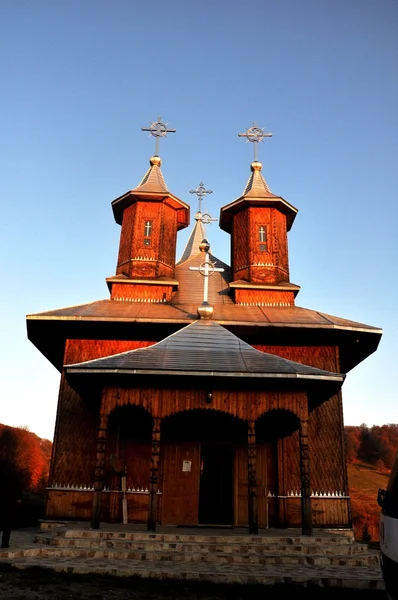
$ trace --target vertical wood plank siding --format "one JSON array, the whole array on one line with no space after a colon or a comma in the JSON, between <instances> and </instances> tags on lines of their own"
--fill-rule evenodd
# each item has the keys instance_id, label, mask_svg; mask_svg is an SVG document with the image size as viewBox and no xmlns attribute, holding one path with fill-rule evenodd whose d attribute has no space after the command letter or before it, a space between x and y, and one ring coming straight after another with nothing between
<instances>
[{"instance_id":1,"label":"vertical wood plank siding","mask_svg":"<svg viewBox=\"0 0 398 600\"><path fill-rule=\"evenodd\" d=\"M206 390L194 389L171 389L108 387L103 393L104 409L109 416L118 407L135 405L153 416L161 418L183 411L196 409L222 411L243 420L257 419L267 411L286 410L300 418L307 401L306 393L278 392L253 392L249 390L213 390L211 405L206 400ZM100 399L94 396L83 398L72 390L62 375L54 445L50 484L92 485L94 476L97 430L99 422ZM347 492L347 481L342 444L342 414L341 395L339 394L319 405L314 399L310 400L308 429L311 466L311 486L313 490ZM282 496L293 490L300 490L300 463L298 430L277 441L278 495ZM151 345L150 341L67 340L64 364L88 360ZM256 349L277 354L286 358L331 371L339 371L337 348L332 346L320 347L291 347L256 345ZM127 473L127 487L149 488L151 441L130 439L125 446L125 460L130 466ZM311 498L314 526L349 524L348 500L324 500ZM74 508L67 506L69 499L50 490L46 516L57 518L66 517L75 511L73 518L84 518L87 510L82 491L74 500ZM297 498L272 500L278 510L281 525L292 526L300 519L300 507L296 512ZM130 519L146 521L148 514L148 499L146 495L135 496L128 497ZM116 495L109 492L103 494L101 515L106 515L106 520L116 520L121 510ZM114 490L118 484L117 476L107 466L104 475L104 484ZM114 453L116 445L116 432L109 430L106 455ZM162 476L158 482L162 491Z\"/></svg>"},{"instance_id":2,"label":"vertical wood plank siding","mask_svg":"<svg viewBox=\"0 0 398 600\"><path fill-rule=\"evenodd\" d=\"M50 485L57 483L66 483L87 484L93 482L95 459L96 434L99 422L99 414L100 398L95 396L83 398L72 389L62 373L59 397L53 448L52 464L49 481ZM71 364L152 345L154 342L147 342L103 340L67 340L64 358L64 364Z\"/></svg>"},{"instance_id":3,"label":"vertical wood plank siding","mask_svg":"<svg viewBox=\"0 0 398 600\"><path fill-rule=\"evenodd\" d=\"M141 301L164 302L170 301L172 297L173 287L162 285L161 286L140 284L129 285L128 282L116 283L112 283L111 299L116 300L125 300L129 301L133 299L137 301L137 297Z\"/></svg>"},{"instance_id":4,"label":"vertical wood plank siding","mask_svg":"<svg viewBox=\"0 0 398 600\"><path fill-rule=\"evenodd\" d=\"M260 207L249 207L233 215L232 228L232 234L233 244L231 257L232 265L233 281L243 280L253 283L276 283L289 281L289 275L286 216L274 208ZM258 232L261 225L266 227L267 233L266 250L261 252L258 237Z\"/></svg>"},{"instance_id":5,"label":"vertical wood plank siding","mask_svg":"<svg viewBox=\"0 0 398 600\"><path fill-rule=\"evenodd\" d=\"M130 206L124 210L120 242L120 246L118 259L117 274L123 274L134 279L155 279L161 277L174 277L175 269L177 222L177 212L170 206L162 202L145 202L141 201ZM144 225L146 221L152 221L152 229L149 246L144 244Z\"/></svg>"}]
</instances>

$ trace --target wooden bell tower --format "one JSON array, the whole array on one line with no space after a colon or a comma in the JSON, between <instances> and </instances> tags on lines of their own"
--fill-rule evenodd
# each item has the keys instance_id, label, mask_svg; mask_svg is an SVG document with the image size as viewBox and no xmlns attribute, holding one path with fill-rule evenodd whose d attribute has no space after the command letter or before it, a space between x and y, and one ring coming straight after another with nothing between
<instances>
[{"instance_id":1,"label":"wooden bell tower","mask_svg":"<svg viewBox=\"0 0 398 600\"><path fill-rule=\"evenodd\" d=\"M255 159L251 164L251 174L242 196L220 209L220 227L231 235L231 258L232 280L231 286L235 303L272 306L288 306L294 304L294 298L300 288L290 283L287 233L291 228L298 210L281 197L272 194L261 172L263 164L257 160L257 142L272 135L254 126L245 134L239 134L255 142Z\"/></svg>"},{"instance_id":2,"label":"wooden bell tower","mask_svg":"<svg viewBox=\"0 0 398 600\"><path fill-rule=\"evenodd\" d=\"M138 187L115 199L111 204L116 222L121 225L121 231L116 276L106 279L111 291L111 298L120 300L161 302L170 300L172 291L179 284L175 280L175 269L177 232L189 225L189 206L168 191L161 170L161 160L159 156L151 156L150 166Z\"/></svg>"}]
</instances>

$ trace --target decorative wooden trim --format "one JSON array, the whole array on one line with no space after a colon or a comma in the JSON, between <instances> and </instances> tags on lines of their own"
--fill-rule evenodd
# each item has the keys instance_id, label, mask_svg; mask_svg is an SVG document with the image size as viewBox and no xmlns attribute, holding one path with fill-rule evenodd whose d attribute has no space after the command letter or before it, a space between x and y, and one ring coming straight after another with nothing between
<instances>
[{"instance_id":1,"label":"decorative wooden trim","mask_svg":"<svg viewBox=\"0 0 398 600\"><path fill-rule=\"evenodd\" d=\"M249 534L258 535L258 523L257 500L257 489L256 466L256 445L255 422L256 421L253 419L248 420L248 510Z\"/></svg>"},{"instance_id":2,"label":"decorative wooden trim","mask_svg":"<svg viewBox=\"0 0 398 600\"><path fill-rule=\"evenodd\" d=\"M302 524L302 535L312 535L311 491L310 476L310 457L308 435L308 416L300 420L299 442L300 446L300 464L301 486L301 502Z\"/></svg>"},{"instance_id":3,"label":"decorative wooden trim","mask_svg":"<svg viewBox=\"0 0 398 600\"><path fill-rule=\"evenodd\" d=\"M105 454L107 434L108 418L108 414L101 411L100 418L100 422L98 430L96 460L94 479L94 489L91 526L94 529L99 529L100 522L101 499L104 477Z\"/></svg>"},{"instance_id":4,"label":"decorative wooden trim","mask_svg":"<svg viewBox=\"0 0 398 600\"><path fill-rule=\"evenodd\" d=\"M151 449L150 481L150 495L147 527L148 531L156 531L157 504L158 485L159 477L160 440L160 434L161 420L159 417L155 417L153 423Z\"/></svg>"}]
</instances>

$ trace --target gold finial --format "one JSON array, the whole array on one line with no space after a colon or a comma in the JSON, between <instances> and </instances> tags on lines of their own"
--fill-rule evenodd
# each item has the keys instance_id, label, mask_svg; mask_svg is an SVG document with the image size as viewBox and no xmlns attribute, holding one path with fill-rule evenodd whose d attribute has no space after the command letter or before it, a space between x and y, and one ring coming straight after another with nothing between
<instances>
[{"instance_id":1,"label":"gold finial","mask_svg":"<svg viewBox=\"0 0 398 600\"><path fill-rule=\"evenodd\" d=\"M200 244L199 243L199 248L200 252L207 253L208 253L210 249L210 245L208 241L205 239L204 238Z\"/></svg>"},{"instance_id":2,"label":"gold finial","mask_svg":"<svg viewBox=\"0 0 398 600\"><path fill-rule=\"evenodd\" d=\"M198 308L197 311L200 318L203 319L207 320L212 318L214 310L213 308L209 303L204 301Z\"/></svg>"},{"instance_id":3,"label":"gold finial","mask_svg":"<svg viewBox=\"0 0 398 600\"><path fill-rule=\"evenodd\" d=\"M261 171L262 167L262 163L259 161L253 161L251 164L251 170L254 171Z\"/></svg>"},{"instance_id":4,"label":"gold finial","mask_svg":"<svg viewBox=\"0 0 398 600\"><path fill-rule=\"evenodd\" d=\"M151 166L156 166L160 167L162 163L162 161L160 157L156 155L154 156L152 156L149 161Z\"/></svg>"}]
</instances>

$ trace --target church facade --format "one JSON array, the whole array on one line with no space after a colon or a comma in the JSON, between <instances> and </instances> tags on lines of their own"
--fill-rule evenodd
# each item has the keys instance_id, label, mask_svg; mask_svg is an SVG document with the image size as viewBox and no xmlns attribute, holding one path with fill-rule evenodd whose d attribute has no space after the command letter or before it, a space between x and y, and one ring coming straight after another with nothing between
<instances>
[{"instance_id":1,"label":"church facade","mask_svg":"<svg viewBox=\"0 0 398 600\"><path fill-rule=\"evenodd\" d=\"M111 203L116 222L122 227L115 275L106 279L111 297L95 302L27 316L28 337L61 373L61 378L46 510L47 519L90 520L94 528L102 521L144 523L153 531L157 525L204 525L246 527L253 533L264 527L300 527L307 534L315 527L351 527L351 514L344 449L343 409L341 388L346 373L377 349L381 334L379 329L295 305L300 287L290 282L287 235L298 211L282 197L272 194L263 176L261 162L253 161L244 194L221 209L219 226L231 236L231 266L213 257L203 229L209 216L196 212L195 223L181 259L176 263L177 232L189 225L189 205L169 192L161 171L161 159L156 155L139 185Z\"/></svg>"}]
</instances>

